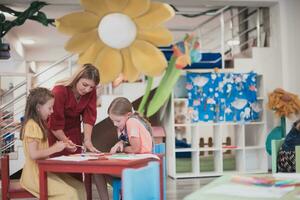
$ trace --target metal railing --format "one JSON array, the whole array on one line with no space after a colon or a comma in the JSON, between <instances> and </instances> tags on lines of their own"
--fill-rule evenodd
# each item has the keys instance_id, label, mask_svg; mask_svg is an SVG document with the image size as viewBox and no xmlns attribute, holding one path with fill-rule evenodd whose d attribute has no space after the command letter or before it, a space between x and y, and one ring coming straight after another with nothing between
<instances>
[{"instance_id":1,"label":"metal railing","mask_svg":"<svg viewBox=\"0 0 300 200\"><path fill-rule=\"evenodd\" d=\"M3 113L8 110L14 110L6 113L1 116L0 127L1 127L0 132L0 145L1 143L0 153L5 152L9 152L13 150L13 146L18 137L16 136L19 132L21 126L20 122L16 123L16 117L24 114L26 98L28 93L31 88L32 79L36 80L41 76L45 74L55 67L64 62L71 59L73 55L71 54L63 57L54 63L46 67L41 71L36 74L32 75L33 74L27 74L26 79L22 81L12 88L5 92L1 96L2 98L6 97L10 94L16 92L21 93L15 97L4 104L0 105L0 112ZM57 72L48 77L41 82L37 83L32 87L40 86L46 83L50 80L54 78L59 74L60 74L70 68L71 70L72 66L65 66ZM10 118L11 122L6 124L6 120L5 119ZM15 106L19 103L22 105ZM24 104L20 101L24 100ZM71 62L68 63L71 64Z\"/></svg>"},{"instance_id":2,"label":"metal railing","mask_svg":"<svg viewBox=\"0 0 300 200\"><path fill-rule=\"evenodd\" d=\"M240 54L246 49L250 49L255 46L259 47L263 46L262 41L263 40L261 36L263 32L264 22L262 19L262 12L261 8L251 8L245 7L241 8L235 7L224 7L224 9L218 14L214 16L202 23L197 26L197 30L193 30L199 34L201 47L202 47L203 51L214 52L221 52L223 60L222 67L225 68L225 59L229 59L234 57L235 55ZM240 17L242 15L245 17Z\"/></svg>"}]
</instances>

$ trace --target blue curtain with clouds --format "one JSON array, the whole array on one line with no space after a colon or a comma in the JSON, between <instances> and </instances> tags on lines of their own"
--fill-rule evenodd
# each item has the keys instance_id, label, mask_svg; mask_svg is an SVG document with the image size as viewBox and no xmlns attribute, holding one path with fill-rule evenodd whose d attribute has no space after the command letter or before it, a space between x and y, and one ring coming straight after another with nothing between
<instances>
[{"instance_id":1,"label":"blue curtain with clouds","mask_svg":"<svg viewBox=\"0 0 300 200\"><path fill-rule=\"evenodd\" d=\"M257 74L253 72L248 73L187 73L187 81L186 88L188 92L188 102L189 112L192 122L205 121L233 121L235 122L252 121L259 119L261 107L257 100L257 86L256 84Z\"/></svg>"}]
</instances>

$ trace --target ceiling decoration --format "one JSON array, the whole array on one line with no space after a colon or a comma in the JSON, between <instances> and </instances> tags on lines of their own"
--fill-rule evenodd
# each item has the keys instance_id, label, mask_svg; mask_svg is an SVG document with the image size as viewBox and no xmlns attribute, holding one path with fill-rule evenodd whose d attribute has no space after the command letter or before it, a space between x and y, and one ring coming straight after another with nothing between
<instances>
[{"instance_id":1,"label":"ceiling decoration","mask_svg":"<svg viewBox=\"0 0 300 200\"><path fill-rule=\"evenodd\" d=\"M135 81L141 73L148 76L156 76L161 74L167 66L167 62L163 54L157 47L169 45L174 40L171 32L162 25L174 16L174 10L168 4L157 2L152 2L149 0L81 0L81 4L85 11L76 12L66 15L56 20L56 25L59 31L71 36L70 40L65 45L65 49L70 52L79 54L78 64L92 63L99 69L102 83L106 83L114 81L121 73L127 81Z\"/></svg>"}]
</instances>

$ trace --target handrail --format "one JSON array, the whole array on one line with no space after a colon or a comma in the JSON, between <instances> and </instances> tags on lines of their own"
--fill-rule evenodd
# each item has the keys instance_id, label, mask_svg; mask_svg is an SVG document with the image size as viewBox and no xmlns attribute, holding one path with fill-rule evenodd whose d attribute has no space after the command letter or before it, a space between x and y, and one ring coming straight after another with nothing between
<instances>
[{"instance_id":1,"label":"handrail","mask_svg":"<svg viewBox=\"0 0 300 200\"><path fill-rule=\"evenodd\" d=\"M252 15L258 11L256 10L255 10L251 12L246 19L239 23L240 26L242 24L249 20L252 16L256 16L254 15ZM219 28L221 27L217 25L217 26L214 27L210 29L205 31L206 32L202 32L202 34L207 34L212 32L218 29ZM231 20L239 14L243 12L247 9L249 8L245 8L245 9L237 14L231 17L224 21L224 24L228 23ZM234 37L237 35L233 36Z\"/></svg>"},{"instance_id":2,"label":"handrail","mask_svg":"<svg viewBox=\"0 0 300 200\"><path fill-rule=\"evenodd\" d=\"M214 19L218 17L219 17L220 13L221 13L230 8L230 6L226 6L222 8L217 11L214 16L201 23L194 28L192 30L194 31L200 28Z\"/></svg>"},{"instance_id":3,"label":"handrail","mask_svg":"<svg viewBox=\"0 0 300 200\"><path fill-rule=\"evenodd\" d=\"M73 55L74 54L69 54L65 56L61 59L60 59L54 63L50 65L45 69L38 73L33 76L35 78L40 75L51 69L55 66L61 63L67 59L72 57Z\"/></svg>"},{"instance_id":4,"label":"handrail","mask_svg":"<svg viewBox=\"0 0 300 200\"><path fill-rule=\"evenodd\" d=\"M240 16L240 14L248 9L248 7L246 7L240 10L240 11L229 18L223 22L228 23L226 22L230 21L236 17L238 17L239 14Z\"/></svg>"},{"instance_id":5,"label":"handrail","mask_svg":"<svg viewBox=\"0 0 300 200\"><path fill-rule=\"evenodd\" d=\"M1 153L5 151L12 146L13 146L17 139L16 138L12 138L14 139L9 143L5 145L2 147L1 148Z\"/></svg>"},{"instance_id":6,"label":"handrail","mask_svg":"<svg viewBox=\"0 0 300 200\"><path fill-rule=\"evenodd\" d=\"M255 39L257 38L255 37L250 37L248 40L239 45L239 47L242 47Z\"/></svg>"},{"instance_id":7,"label":"handrail","mask_svg":"<svg viewBox=\"0 0 300 200\"><path fill-rule=\"evenodd\" d=\"M37 84L36 86L39 87L40 86L54 77L64 71L68 69L68 67L64 66L66 67L64 67L60 70L54 74L46 80L42 82Z\"/></svg>"},{"instance_id":8,"label":"handrail","mask_svg":"<svg viewBox=\"0 0 300 200\"><path fill-rule=\"evenodd\" d=\"M6 103L1 105L0 107L0 111L2 111L6 108L10 106L9 105L15 102L21 101L19 100L23 97L27 97L26 96L27 93L25 92L23 93L17 97Z\"/></svg>"},{"instance_id":9,"label":"handrail","mask_svg":"<svg viewBox=\"0 0 300 200\"><path fill-rule=\"evenodd\" d=\"M26 80L25 80L21 82L12 88L2 94L3 97L10 93L23 86L26 85Z\"/></svg>"},{"instance_id":10,"label":"handrail","mask_svg":"<svg viewBox=\"0 0 300 200\"><path fill-rule=\"evenodd\" d=\"M7 138L11 136L12 135L14 135L17 130L21 128L21 125L19 125L14 128L2 134L1 133L1 137L0 141L2 141Z\"/></svg>"},{"instance_id":11,"label":"handrail","mask_svg":"<svg viewBox=\"0 0 300 200\"><path fill-rule=\"evenodd\" d=\"M212 27L214 28L209 29L204 32L202 32L203 35L214 32L216 30L220 29L220 26L218 25L216 26Z\"/></svg>"},{"instance_id":12,"label":"handrail","mask_svg":"<svg viewBox=\"0 0 300 200\"><path fill-rule=\"evenodd\" d=\"M248 20L253 17L254 16L256 16L253 14L257 13L257 10L256 10L252 11L252 12L248 14L248 17L241 21L239 24L240 25L246 22L246 21L250 21Z\"/></svg>"},{"instance_id":13,"label":"handrail","mask_svg":"<svg viewBox=\"0 0 300 200\"><path fill-rule=\"evenodd\" d=\"M8 129L6 128L12 127L12 124L13 126L15 122L13 120L12 122L8 124L3 127L1 127L1 130Z\"/></svg>"},{"instance_id":14,"label":"handrail","mask_svg":"<svg viewBox=\"0 0 300 200\"><path fill-rule=\"evenodd\" d=\"M257 28L255 25L254 27L248 28L248 29L243 31L240 33L233 36L233 38L238 37L239 37L245 34L253 31L257 29ZM262 26L262 25L263 24L259 25Z\"/></svg>"}]
</instances>

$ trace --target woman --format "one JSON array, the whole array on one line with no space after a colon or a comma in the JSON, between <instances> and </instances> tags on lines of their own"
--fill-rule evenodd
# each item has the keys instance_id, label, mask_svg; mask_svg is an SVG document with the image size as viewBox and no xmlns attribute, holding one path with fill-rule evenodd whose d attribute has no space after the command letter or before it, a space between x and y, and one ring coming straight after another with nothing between
<instances>
[{"instance_id":1,"label":"woman","mask_svg":"<svg viewBox=\"0 0 300 200\"><path fill-rule=\"evenodd\" d=\"M92 152L99 152L93 145L91 141L92 128L93 128L96 118L96 87L100 81L99 71L91 64L85 64L73 75L71 79L61 81L56 84L52 91L55 98L55 101L53 109L54 111L50 117L49 122L49 127L51 131L49 135L49 144L51 145L58 141L62 141L69 144L65 150L54 155L54 156L65 155L82 152L82 148L77 148L76 145L83 145L88 150ZM83 122L84 139L82 136L81 131L81 122Z\"/></svg>"}]
</instances>

